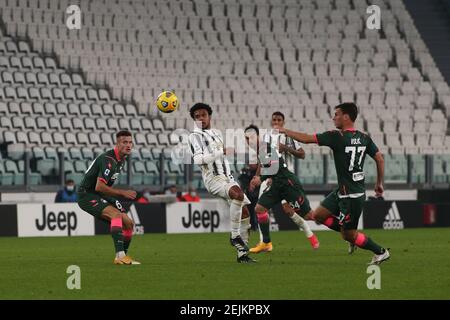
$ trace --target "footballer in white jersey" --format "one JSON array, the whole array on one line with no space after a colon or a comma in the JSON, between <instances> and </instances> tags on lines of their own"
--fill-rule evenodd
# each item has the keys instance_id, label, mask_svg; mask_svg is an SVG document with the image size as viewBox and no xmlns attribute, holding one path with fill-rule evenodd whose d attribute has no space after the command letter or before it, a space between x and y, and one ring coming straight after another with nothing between
<instances>
[{"instance_id":1,"label":"footballer in white jersey","mask_svg":"<svg viewBox=\"0 0 450 320\"><path fill-rule=\"evenodd\" d=\"M200 166L204 183L206 188L209 193L217 197L224 199L228 202L230 213L231 233L230 242L237 250L237 262L242 263L256 262L249 257L248 238L248 234L250 226L249 212L246 206L250 202L237 183L234 181L226 155L234 152L234 150L224 148L224 143L220 131L211 128L211 120L212 110L209 105L202 103L196 103L190 110L190 114L195 123L195 128L189 136L189 141L193 158L195 164Z\"/></svg>"}]
</instances>

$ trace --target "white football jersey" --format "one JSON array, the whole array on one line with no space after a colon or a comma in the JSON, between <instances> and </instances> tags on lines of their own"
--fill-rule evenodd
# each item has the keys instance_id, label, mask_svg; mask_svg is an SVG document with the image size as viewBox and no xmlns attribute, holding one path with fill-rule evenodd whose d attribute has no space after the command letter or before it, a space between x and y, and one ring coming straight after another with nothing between
<instances>
[{"instance_id":1,"label":"white football jersey","mask_svg":"<svg viewBox=\"0 0 450 320\"><path fill-rule=\"evenodd\" d=\"M193 157L199 154L206 155L213 155L215 150L223 150L224 146L223 138L220 130L210 129L203 130L196 127L189 136L189 139L191 150ZM222 155L212 162L208 164L204 164L200 165L202 172L203 179L222 175L228 177L232 176L229 163L225 155Z\"/></svg>"},{"instance_id":2,"label":"white football jersey","mask_svg":"<svg viewBox=\"0 0 450 320\"><path fill-rule=\"evenodd\" d=\"M281 143L296 150L300 149L301 148L301 144L297 141L289 137L288 137L284 134L280 134L279 137L279 143ZM295 172L295 157L291 154L287 152L283 152L282 155L283 158L285 163L287 164L288 168L291 172Z\"/></svg>"}]
</instances>

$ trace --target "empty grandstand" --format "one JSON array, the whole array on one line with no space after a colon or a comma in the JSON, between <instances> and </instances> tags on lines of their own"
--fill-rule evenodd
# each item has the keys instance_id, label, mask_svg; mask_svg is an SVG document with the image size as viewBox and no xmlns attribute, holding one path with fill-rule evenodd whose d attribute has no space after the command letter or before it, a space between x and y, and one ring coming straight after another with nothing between
<instances>
[{"instance_id":1,"label":"empty grandstand","mask_svg":"<svg viewBox=\"0 0 450 320\"><path fill-rule=\"evenodd\" d=\"M317 132L333 128L331 114L335 105L345 101L355 101L360 108L359 128L368 132L386 155L386 182L411 183L450 183L450 140L447 117L450 111L450 90L402 1L329 0L238 1L70 0L0 0L0 152L0 186L58 184L66 176L78 182L95 155L113 145L114 133L119 129L130 129L135 135L136 149L129 167L131 174L120 182L137 186L184 183L185 166L170 162L171 148L179 142L172 129L192 127L187 109L195 102L204 101L214 106L214 125L219 128L242 128L251 123L268 128L270 114L276 109L286 113L288 127L310 132ZM306 146L307 158L298 164L298 172L306 185L336 182L329 151ZM155 98L163 89L174 89L181 100L181 110L163 117L154 107ZM365 27L367 17L366 8L373 3L382 9L382 29L372 31ZM83 17L81 30L69 30L66 26L66 8L73 4L79 5ZM367 181L373 182L376 174L374 166L367 165Z\"/></svg>"}]
</instances>

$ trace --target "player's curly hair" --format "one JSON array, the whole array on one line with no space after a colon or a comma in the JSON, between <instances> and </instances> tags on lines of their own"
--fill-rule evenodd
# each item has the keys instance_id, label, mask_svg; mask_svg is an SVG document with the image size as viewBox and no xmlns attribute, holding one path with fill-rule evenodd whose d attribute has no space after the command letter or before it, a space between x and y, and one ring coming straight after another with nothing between
<instances>
[{"instance_id":1,"label":"player's curly hair","mask_svg":"<svg viewBox=\"0 0 450 320\"><path fill-rule=\"evenodd\" d=\"M194 115L195 111L203 109L207 111L211 117L212 111L211 107L207 104L203 103L195 103L190 109L190 115L192 119L194 119Z\"/></svg>"},{"instance_id":2,"label":"player's curly hair","mask_svg":"<svg viewBox=\"0 0 450 320\"><path fill-rule=\"evenodd\" d=\"M256 125L252 124L251 124L244 129L244 133L248 133L246 132L252 130L256 131L257 135L259 135L259 129Z\"/></svg>"}]
</instances>

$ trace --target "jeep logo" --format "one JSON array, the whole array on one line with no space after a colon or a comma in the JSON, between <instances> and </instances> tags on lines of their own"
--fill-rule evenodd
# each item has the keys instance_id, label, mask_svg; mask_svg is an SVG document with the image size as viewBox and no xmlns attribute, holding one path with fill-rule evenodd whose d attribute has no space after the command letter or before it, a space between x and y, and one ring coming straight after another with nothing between
<instances>
[{"instance_id":1,"label":"jeep logo","mask_svg":"<svg viewBox=\"0 0 450 320\"><path fill-rule=\"evenodd\" d=\"M198 228L202 227L206 229L206 228L210 228L211 232L214 232L214 229L217 229L220 223L220 219L219 212L215 210L210 211L206 210L200 211L196 210L192 213L192 206L193 205L189 204L188 209L188 217L182 217L182 223L185 228L189 228L191 226Z\"/></svg>"},{"instance_id":2,"label":"jeep logo","mask_svg":"<svg viewBox=\"0 0 450 320\"><path fill-rule=\"evenodd\" d=\"M53 231L57 228L62 231L67 229L68 236L70 236L72 231L77 228L77 217L74 211L67 212L61 211L57 213L51 211L47 213L46 210L46 205L42 205L42 220L35 219L36 228L40 231L42 231L48 228L48 230Z\"/></svg>"}]
</instances>

